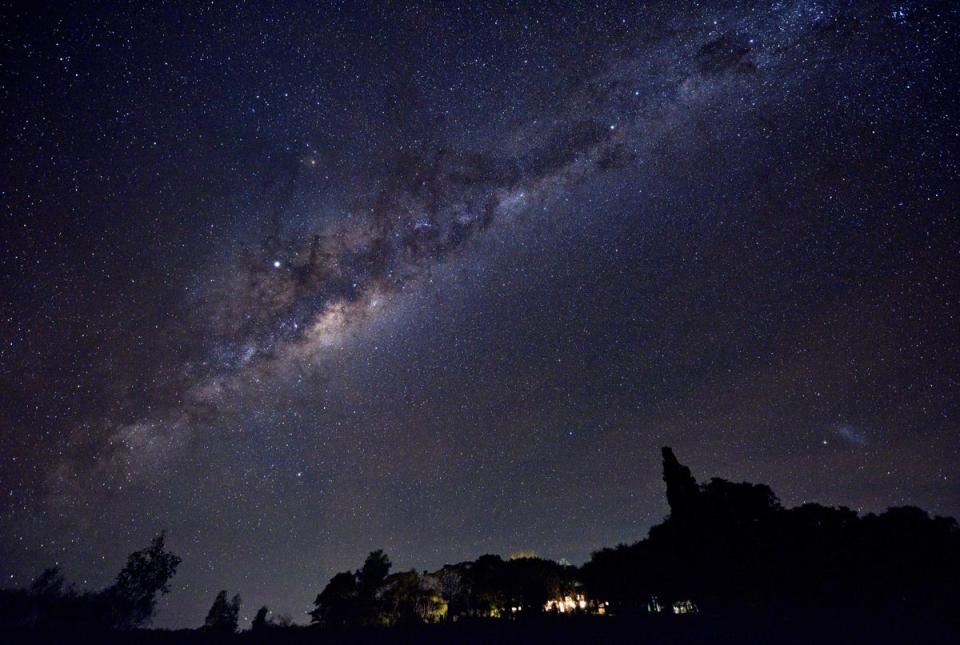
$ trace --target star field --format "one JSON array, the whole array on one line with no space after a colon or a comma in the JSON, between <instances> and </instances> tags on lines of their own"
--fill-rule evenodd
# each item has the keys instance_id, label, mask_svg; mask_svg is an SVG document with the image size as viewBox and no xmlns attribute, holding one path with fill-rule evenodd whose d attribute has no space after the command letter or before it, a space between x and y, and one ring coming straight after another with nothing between
<instances>
[{"instance_id":1,"label":"star field","mask_svg":"<svg viewBox=\"0 0 960 645\"><path fill-rule=\"evenodd\" d=\"M160 626L197 626L218 589L238 590L247 616L264 603L299 620L329 577L382 547L399 568L426 569L480 555L527 550L580 563L601 546L637 539L665 515L658 447L669 444L694 471L769 484L789 505L811 500L866 511L912 503L939 514L960 515L960 289L957 69L959 10L949 2L806 2L774 3L408 3L219 3L72 7L5 4L0 9L0 240L0 581L22 586L54 561L80 586L103 586L129 552L163 528L183 563L161 608Z\"/></svg>"}]
</instances>

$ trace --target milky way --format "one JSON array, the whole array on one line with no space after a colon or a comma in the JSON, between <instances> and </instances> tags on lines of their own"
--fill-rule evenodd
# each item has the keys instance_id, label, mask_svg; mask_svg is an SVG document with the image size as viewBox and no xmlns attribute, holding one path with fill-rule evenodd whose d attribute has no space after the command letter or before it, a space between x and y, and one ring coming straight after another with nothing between
<instances>
[{"instance_id":1,"label":"milky way","mask_svg":"<svg viewBox=\"0 0 960 645\"><path fill-rule=\"evenodd\" d=\"M264 602L299 619L327 578L381 547L402 567L426 568L487 553L523 550L581 562L597 547L638 538L666 512L655 460L665 442L698 472L769 482L788 504L814 500L866 510L907 503L954 515L960 512L957 343L958 294L956 53L959 16L950 3L784 3L674 5L385 6L378 8L213 8L173 10L3 12L3 205L0 445L0 576L21 585L54 560L81 586L105 584L125 554L163 527L184 563L159 621L164 625L196 625L219 588L240 591L250 612Z\"/></svg>"}]
</instances>

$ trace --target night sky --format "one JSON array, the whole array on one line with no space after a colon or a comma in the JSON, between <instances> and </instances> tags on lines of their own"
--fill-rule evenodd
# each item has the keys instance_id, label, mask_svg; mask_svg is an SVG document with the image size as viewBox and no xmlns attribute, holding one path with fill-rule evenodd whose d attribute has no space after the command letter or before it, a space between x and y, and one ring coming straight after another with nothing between
<instances>
[{"instance_id":1,"label":"night sky","mask_svg":"<svg viewBox=\"0 0 960 645\"><path fill-rule=\"evenodd\" d=\"M97 3L1 6L0 28L0 585L22 586L55 561L79 587L100 588L161 528L183 563L161 608L160 626L199 626L218 589L241 593L247 619L262 603L299 620L334 572L358 567L368 551L383 547L398 568L428 569L490 553L526 551L579 564L600 546L639 539L667 514L658 449L669 444L698 477L768 482L786 505L812 501L870 511L911 503L938 514L960 515L960 126L957 92L960 10L951 2L785 2L771 3L436 3Z\"/></svg>"}]
</instances>

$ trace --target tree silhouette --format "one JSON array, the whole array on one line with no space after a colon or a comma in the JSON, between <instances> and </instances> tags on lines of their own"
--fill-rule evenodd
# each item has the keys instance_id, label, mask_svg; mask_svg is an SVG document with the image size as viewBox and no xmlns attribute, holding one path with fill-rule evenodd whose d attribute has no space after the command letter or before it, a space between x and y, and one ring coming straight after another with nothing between
<instances>
[{"instance_id":1,"label":"tree silhouette","mask_svg":"<svg viewBox=\"0 0 960 645\"><path fill-rule=\"evenodd\" d=\"M389 573L391 566L390 560L382 550L377 550L370 553L367 557L362 568L357 574L358 591L361 597L366 596L373 596L383 583Z\"/></svg>"},{"instance_id":2,"label":"tree silhouette","mask_svg":"<svg viewBox=\"0 0 960 645\"><path fill-rule=\"evenodd\" d=\"M505 590L510 607L517 607L526 614L544 612L546 602L551 599L561 598L573 593L573 577L570 567L565 567L553 561L535 557L525 557L512 559L504 563L502 577L506 581Z\"/></svg>"},{"instance_id":3,"label":"tree silhouette","mask_svg":"<svg viewBox=\"0 0 960 645\"><path fill-rule=\"evenodd\" d=\"M162 531L153 540L150 546L129 555L126 564L118 575L114 584L102 593L110 607L109 623L114 627L123 629L142 626L150 622L155 614L157 597L169 592L169 583L181 561L181 558L165 550L165 535Z\"/></svg>"},{"instance_id":4,"label":"tree silhouette","mask_svg":"<svg viewBox=\"0 0 960 645\"><path fill-rule=\"evenodd\" d=\"M420 577L415 570L405 572L395 573L384 580L384 587L380 593L379 604L381 609L380 622L388 625L407 624L422 621L418 611L422 593Z\"/></svg>"},{"instance_id":5,"label":"tree silhouette","mask_svg":"<svg viewBox=\"0 0 960 645\"><path fill-rule=\"evenodd\" d=\"M396 573L387 577L379 593L380 616L379 623L390 625L438 622L446 615L448 604L439 591L439 581L431 577L420 576L415 569L405 572Z\"/></svg>"},{"instance_id":6,"label":"tree silhouette","mask_svg":"<svg viewBox=\"0 0 960 645\"><path fill-rule=\"evenodd\" d=\"M36 596L55 597L62 595L64 584L64 580L61 567L58 565L45 569L31 584L28 592Z\"/></svg>"},{"instance_id":7,"label":"tree silhouette","mask_svg":"<svg viewBox=\"0 0 960 645\"><path fill-rule=\"evenodd\" d=\"M681 518L695 509L700 493L697 483L688 467L679 463L671 448L663 446L662 450L663 468L663 479L666 484L666 494L672 517Z\"/></svg>"},{"instance_id":8,"label":"tree silhouette","mask_svg":"<svg viewBox=\"0 0 960 645\"><path fill-rule=\"evenodd\" d=\"M147 548L131 553L113 585L101 591L77 591L71 586L66 586L59 566L46 569L24 590L0 590L0 629L40 629L52 633L93 633L111 629L128 629L146 625L155 615L157 597L169 591L168 583L176 571L181 558L165 550L164 534L160 533Z\"/></svg>"},{"instance_id":9,"label":"tree silhouette","mask_svg":"<svg viewBox=\"0 0 960 645\"><path fill-rule=\"evenodd\" d=\"M356 575L351 572L342 572L335 575L317 597L315 601L315 607L309 614L313 622L336 628L343 628L353 623L357 612L358 589Z\"/></svg>"},{"instance_id":10,"label":"tree silhouette","mask_svg":"<svg viewBox=\"0 0 960 645\"><path fill-rule=\"evenodd\" d=\"M256 632L260 632L268 629L271 625L268 619L269 610L267 606L263 605L257 612L251 623L251 631Z\"/></svg>"},{"instance_id":11,"label":"tree silhouette","mask_svg":"<svg viewBox=\"0 0 960 645\"><path fill-rule=\"evenodd\" d=\"M205 629L214 632L222 634L230 634L236 632L238 626L239 612L241 604L241 599L238 593L229 602L227 599L227 590L221 590L217 595L207 615L204 625Z\"/></svg>"},{"instance_id":12,"label":"tree silhouette","mask_svg":"<svg viewBox=\"0 0 960 645\"><path fill-rule=\"evenodd\" d=\"M473 616L500 616L508 611L508 603L503 582L503 560L497 555L486 554L479 557L467 570L466 582L468 590L468 605Z\"/></svg>"}]
</instances>

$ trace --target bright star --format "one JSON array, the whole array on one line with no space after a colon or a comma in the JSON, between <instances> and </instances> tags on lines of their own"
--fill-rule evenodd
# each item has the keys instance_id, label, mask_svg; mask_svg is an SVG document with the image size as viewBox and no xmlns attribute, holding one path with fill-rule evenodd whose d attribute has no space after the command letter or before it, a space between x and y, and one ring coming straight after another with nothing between
<instances>
[{"instance_id":1,"label":"bright star","mask_svg":"<svg viewBox=\"0 0 960 645\"><path fill-rule=\"evenodd\" d=\"M281 263L279 260L275 260L273 263L274 268L279 268L281 267Z\"/></svg>"}]
</instances>

